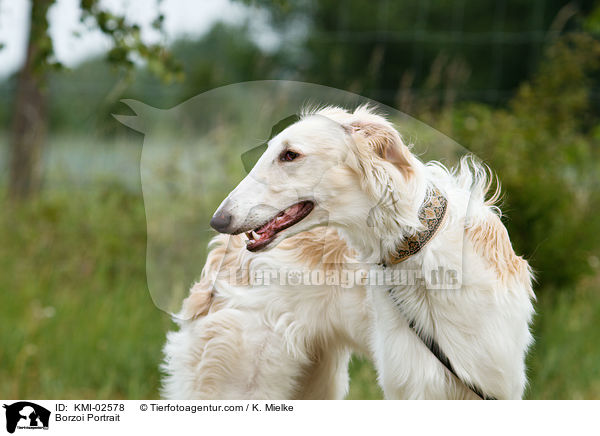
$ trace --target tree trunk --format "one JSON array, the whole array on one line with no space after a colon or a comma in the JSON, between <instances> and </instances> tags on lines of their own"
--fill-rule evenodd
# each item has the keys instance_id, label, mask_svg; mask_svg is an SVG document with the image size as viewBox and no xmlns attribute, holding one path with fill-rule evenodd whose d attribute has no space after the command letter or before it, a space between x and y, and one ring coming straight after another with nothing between
<instances>
[{"instance_id":1,"label":"tree trunk","mask_svg":"<svg viewBox=\"0 0 600 436\"><path fill-rule=\"evenodd\" d=\"M51 42L47 34L47 11L54 0L34 0L32 4L28 47L24 66L18 76L17 91L15 97L10 149L10 171L8 192L11 199L24 199L38 192L41 186L41 166L42 148L46 138L48 123L46 105L45 77L49 51L48 46L51 54Z\"/></svg>"}]
</instances>

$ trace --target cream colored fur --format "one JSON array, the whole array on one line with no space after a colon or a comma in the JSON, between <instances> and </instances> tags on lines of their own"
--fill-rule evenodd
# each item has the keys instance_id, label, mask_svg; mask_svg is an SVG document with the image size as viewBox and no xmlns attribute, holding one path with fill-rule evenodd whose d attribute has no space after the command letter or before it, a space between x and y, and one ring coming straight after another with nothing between
<instances>
[{"instance_id":1,"label":"cream colored fur","mask_svg":"<svg viewBox=\"0 0 600 436\"><path fill-rule=\"evenodd\" d=\"M372 321L364 287L341 288L336 286L288 285L250 285L253 272L264 270L336 269L350 261L350 252L334 231L322 228L295 236L269 252L254 254L247 251L241 237L218 235L214 240L200 281L193 286L176 319L180 330L168 334L164 349L165 361L162 368L166 375L163 381L163 397L167 399L341 399L346 395L348 387L348 364L352 350L369 355L369 334ZM231 268L243 271L234 282L229 274Z\"/></svg>"},{"instance_id":2,"label":"cream colored fur","mask_svg":"<svg viewBox=\"0 0 600 436\"><path fill-rule=\"evenodd\" d=\"M404 262L388 267L392 270L419 272L424 280L390 289L402 308L397 307L389 294L390 286L369 285L369 297L374 309L374 359L386 398L441 399L473 398L472 392L445 369L408 326L407 319L414 319L425 334L433 336L447 355L461 378L481 388L485 394L502 399L521 399L526 385L525 356L532 339L529 328L533 312L532 274L526 261L515 255L507 233L498 216L499 209L485 199L489 184L486 172L474 159L465 158L453 172L438 163L425 164L412 154L390 122L366 106L351 112L333 106L308 113L269 142L268 148L250 173L226 199L216 213L230 213L232 217L227 233L250 231L273 217L273 211L283 210L298 201L313 200L314 210L300 222L278 234L270 249L286 238L320 225L333 226L356 252L360 261L370 263L376 269L380 263L390 263L395 249L409 236L423 229L417 215L430 187L436 186L448 199L447 217L435 237L418 253ZM430 277L437 270L453 272L457 279L455 285L440 286ZM288 148L299 155L292 162L283 162L277 157Z\"/></svg>"}]
</instances>

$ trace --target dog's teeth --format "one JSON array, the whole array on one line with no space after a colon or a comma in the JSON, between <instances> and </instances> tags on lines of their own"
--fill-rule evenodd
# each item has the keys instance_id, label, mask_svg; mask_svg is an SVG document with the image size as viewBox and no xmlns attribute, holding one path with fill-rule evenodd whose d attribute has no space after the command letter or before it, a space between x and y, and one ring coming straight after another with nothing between
<instances>
[{"instance_id":1,"label":"dog's teeth","mask_svg":"<svg viewBox=\"0 0 600 436\"><path fill-rule=\"evenodd\" d=\"M258 239L261 237L254 231L252 231L251 234L253 238L254 239Z\"/></svg>"},{"instance_id":2,"label":"dog's teeth","mask_svg":"<svg viewBox=\"0 0 600 436\"><path fill-rule=\"evenodd\" d=\"M252 232L246 232L246 235L249 241L252 240Z\"/></svg>"}]
</instances>

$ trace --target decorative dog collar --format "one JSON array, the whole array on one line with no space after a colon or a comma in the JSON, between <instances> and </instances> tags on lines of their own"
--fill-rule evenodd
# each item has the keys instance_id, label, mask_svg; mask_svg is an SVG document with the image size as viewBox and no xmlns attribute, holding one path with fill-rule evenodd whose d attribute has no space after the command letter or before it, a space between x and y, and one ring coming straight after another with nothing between
<instances>
[{"instance_id":1,"label":"decorative dog collar","mask_svg":"<svg viewBox=\"0 0 600 436\"><path fill-rule=\"evenodd\" d=\"M431 240L438 230L444 220L446 213L448 201L436 187L431 187L428 191L425 201L419 211L419 219L426 229L406 239L399 245L396 252L391 255L390 264L397 264L417 253Z\"/></svg>"}]
</instances>

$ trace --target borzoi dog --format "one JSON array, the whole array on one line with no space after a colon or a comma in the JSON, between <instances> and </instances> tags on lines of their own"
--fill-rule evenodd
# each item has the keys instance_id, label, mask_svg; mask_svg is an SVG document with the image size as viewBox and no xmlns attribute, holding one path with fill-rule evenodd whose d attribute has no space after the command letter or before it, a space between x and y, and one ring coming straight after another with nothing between
<instances>
[{"instance_id":1,"label":"borzoi dog","mask_svg":"<svg viewBox=\"0 0 600 436\"><path fill-rule=\"evenodd\" d=\"M338 277L339 269L351 262L349 249L333 230L322 228L295 236L269 252L253 253L246 250L242 237L220 235L215 238L200 280L193 287L176 319L180 327L179 331L169 333L164 351L165 361L162 368L166 375L163 381L163 397L169 399L343 399L348 388L348 364L352 350L370 356L371 309L367 303L365 287L351 283L347 285L302 282L296 277L283 282L277 275L288 273L292 275L309 272L334 273L329 277Z\"/></svg>"},{"instance_id":2,"label":"borzoi dog","mask_svg":"<svg viewBox=\"0 0 600 436\"><path fill-rule=\"evenodd\" d=\"M267 149L249 174L226 198L211 220L212 227L223 233L248 235L247 250L258 251L270 247L293 235L320 225L334 226L360 258L387 273L412 271L422 279L398 284L369 283L369 291L375 311L374 332L374 359L386 398L435 399L489 398L517 399L522 397L526 383L525 356L532 339L529 326L533 313L532 273L526 261L514 253L508 234L499 217L499 209L494 206L498 192L486 201L485 197L490 186L487 171L473 159L463 159L457 169L450 171L438 163L425 164L412 154L390 121L364 105L351 113L341 108L329 107L309 112L269 141ZM451 277L440 287L440 280L431 278L437 270Z\"/></svg>"}]
</instances>

